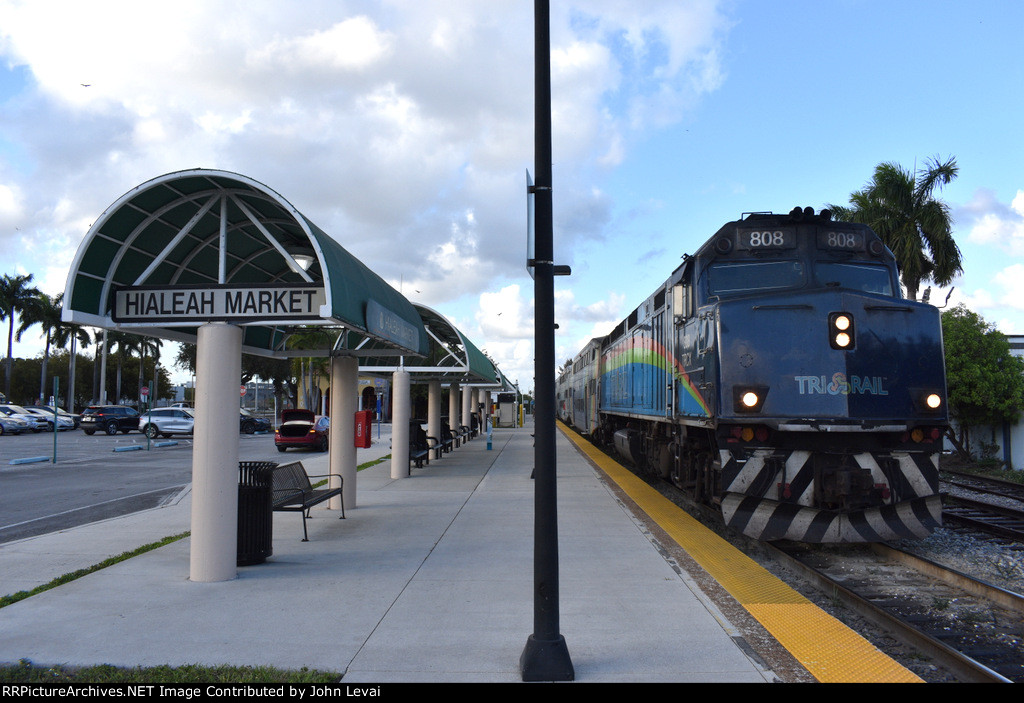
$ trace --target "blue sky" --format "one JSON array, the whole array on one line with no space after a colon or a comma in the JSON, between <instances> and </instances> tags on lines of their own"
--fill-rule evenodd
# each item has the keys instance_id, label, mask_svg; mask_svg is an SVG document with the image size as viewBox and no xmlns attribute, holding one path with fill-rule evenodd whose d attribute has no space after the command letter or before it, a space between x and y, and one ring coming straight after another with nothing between
<instances>
[{"instance_id":1,"label":"blue sky","mask_svg":"<svg viewBox=\"0 0 1024 703\"><path fill-rule=\"evenodd\" d=\"M183 1L171 12L138 2L0 2L0 273L31 273L47 293L61 292L72 256L92 221L123 192L162 173L198 166L238 171L270 186L408 296L447 315L526 389L532 387L532 282L525 272L525 171L533 166L532 3L494 0L361 2ZM557 359L569 358L589 337L606 332L667 278L683 256L740 213L845 202L884 160L912 169L930 158L957 157L959 177L939 193L952 209L965 267L949 302L966 304L1007 333L1024 333L1024 148L1020 134L1024 59L1017 48L1024 25L1024 3L881 0L571 1L552 1L555 254L575 275L557 280ZM15 355L34 355L41 344L27 337ZM948 290L931 295L941 305Z\"/></svg>"}]
</instances>

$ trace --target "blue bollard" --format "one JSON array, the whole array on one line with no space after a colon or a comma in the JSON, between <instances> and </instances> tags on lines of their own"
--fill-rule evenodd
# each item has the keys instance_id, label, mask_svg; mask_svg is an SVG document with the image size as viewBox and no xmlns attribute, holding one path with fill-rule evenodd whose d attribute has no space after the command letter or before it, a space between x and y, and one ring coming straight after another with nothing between
<instances>
[{"instance_id":1,"label":"blue bollard","mask_svg":"<svg viewBox=\"0 0 1024 703\"><path fill-rule=\"evenodd\" d=\"M10 460L9 465L16 465L32 463L36 463L50 460L50 457L44 456L39 457L33 457Z\"/></svg>"}]
</instances>

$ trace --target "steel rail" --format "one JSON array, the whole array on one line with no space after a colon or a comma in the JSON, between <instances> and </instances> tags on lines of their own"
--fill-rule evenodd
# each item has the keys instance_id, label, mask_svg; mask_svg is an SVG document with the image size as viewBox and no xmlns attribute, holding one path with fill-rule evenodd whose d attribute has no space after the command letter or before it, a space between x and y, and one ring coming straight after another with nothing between
<instances>
[{"instance_id":1,"label":"steel rail","mask_svg":"<svg viewBox=\"0 0 1024 703\"><path fill-rule=\"evenodd\" d=\"M781 562L796 570L815 583L822 591L838 598L846 605L876 625L887 630L900 640L932 657L963 682L980 683L1013 683L983 664L920 631L804 563L774 545L765 544L766 549Z\"/></svg>"}]
</instances>

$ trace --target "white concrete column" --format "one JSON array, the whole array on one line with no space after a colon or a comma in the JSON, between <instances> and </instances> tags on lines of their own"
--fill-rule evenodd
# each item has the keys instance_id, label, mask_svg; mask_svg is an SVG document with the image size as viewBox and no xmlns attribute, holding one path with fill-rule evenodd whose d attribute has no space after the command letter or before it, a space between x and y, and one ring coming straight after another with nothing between
<instances>
[{"instance_id":1,"label":"white concrete column","mask_svg":"<svg viewBox=\"0 0 1024 703\"><path fill-rule=\"evenodd\" d=\"M458 383L451 383L449 390L449 410L448 414L449 422L449 427L453 434L457 432L460 421L460 405L461 401L460 394L460 387Z\"/></svg>"},{"instance_id":2,"label":"white concrete column","mask_svg":"<svg viewBox=\"0 0 1024 703\"><path fill-rule=\"evenodd\" d=\"M463 392L462 403L462 412L461 425L471 429L471 417L473 404L475 396L475 389L471 387L467 387Z\"/></svg>"},{"instance_id":3,"label":"white concrete column","mask_svg":"<svg viewBox=\"0 0 1024 703\"><path fill-rule=\"evenodd\" d=\"M408 476L409 470L409 427L411 416L410 374L401 368L393 373L392 382L392 438L391 479L398 479Z\"/></svg>"},{"instance_id":4,"label":"white concrete column","mask_svg":"<svg viewBox=\"0 0 1024 703\"><path fill-rule=\"evenodd\" d=\"M234 579L237 574L237 537L239 430L239 389L241 373L241 353L242 331L240 327L219 323L200 325L197 338L195 409L196 420L194 429L190 569L190 580L198 582L213 582Z\"/></svg>"},{"instance_id":5,"label":"white concrete column","mask_svg":"<svg viewBox=\"0 0 1024 703\"><path fill-rule=\"evenodd\" d=\"M356 507L357 475L357 451L354 443L355 439L354 416L358 399L358 362L356 358L344 356L331 357L331 394L330 403L331 409L329 473L340 475L343 481L343 497L333 496L328 503L330 510L340 510L343 504L345 511ZM329 480L329 488L338 488L338 478L332 476Z\"/></svg>"},{"instance_id":6,"label":"white concrete column","mask_svg":"<svg viewBox=\"0 0 1024 703\"><path fill-rule=\"evenodd\" d=\"M430 380L428 383L428 414L427 421L428 427L427 432L428 436L436 438L438 443L434 452L434 459L440 459L442 452L440 443L441 437L441 396L442 392L440 380Z\"/></svg>"}]
</instances>

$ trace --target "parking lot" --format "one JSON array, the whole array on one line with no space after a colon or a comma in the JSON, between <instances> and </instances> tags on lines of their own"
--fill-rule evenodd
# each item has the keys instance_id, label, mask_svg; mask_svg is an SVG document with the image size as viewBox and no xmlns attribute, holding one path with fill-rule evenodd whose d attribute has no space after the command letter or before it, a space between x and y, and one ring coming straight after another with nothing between
<instances>
[{"instance_id":1,"label":"parking lot","mask_svg":"<svg viewBox=\"0 0 1024 703\"><path fill-rule=\"evenodd\" d=\"M172 498L191 482L192 438L186 435L150 441L138 431L110 436L104 434L86 435L80 429L56 433L56 460L54 464L54 434L47 432L0 436L0 539L1 543L152 507ZM243 461L262 460L279 461L272 433L251 435L239 434L239 459ZM35 458L46 458L40 462L14 464L10 462Z\"/></svg>"}]
</instances>

